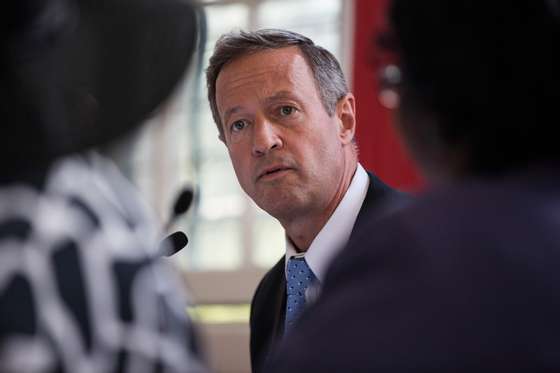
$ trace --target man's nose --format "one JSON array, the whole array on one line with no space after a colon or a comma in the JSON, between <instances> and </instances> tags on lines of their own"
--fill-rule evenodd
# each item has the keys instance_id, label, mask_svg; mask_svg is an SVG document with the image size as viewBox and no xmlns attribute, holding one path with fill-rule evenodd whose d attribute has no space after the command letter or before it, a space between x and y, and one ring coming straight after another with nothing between
<instances>
[{"instance_id":1,"label":"man's nose","mask_svg":"<svg viewBox=\"0 0 560 373\"><path fill-rule=\"evenodd\" d=\"M270 151L274 149L278 149L282 147L283 143L281 137L279 136L278 129L269 121L265 119L261 119L256 122L254 127L253 140L252 154L257 157L260 156L265 155Z\"/></svg>"}]
</instances>

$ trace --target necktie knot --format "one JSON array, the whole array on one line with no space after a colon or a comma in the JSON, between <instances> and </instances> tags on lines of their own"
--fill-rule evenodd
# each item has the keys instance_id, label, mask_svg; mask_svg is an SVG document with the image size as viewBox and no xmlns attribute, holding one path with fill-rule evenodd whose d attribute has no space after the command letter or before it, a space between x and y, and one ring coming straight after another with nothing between
<instances>
[{"instance_id":1,"label":"necktie knot","mask_svg":"<svg viewBox=\"0 0 560 373\"><path fill-rule=\"evenodd\" d=\"M287 296L286 307L285 332L290 329L302 312L306 303L306 291L316 280L316 278L303 257L293 257L288 260L286 276L287 280Z\"/></svg>"}]
</instances>

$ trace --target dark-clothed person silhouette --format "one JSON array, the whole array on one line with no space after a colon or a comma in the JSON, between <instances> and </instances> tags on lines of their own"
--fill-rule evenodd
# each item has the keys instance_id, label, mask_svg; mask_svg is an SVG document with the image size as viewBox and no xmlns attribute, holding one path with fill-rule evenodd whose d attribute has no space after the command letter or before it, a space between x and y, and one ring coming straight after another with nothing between
<instances>
[{"instance_id":1,"label":"dark-clothed person silhouette","mask_svg":"<svg viewBox=\"0 0 560 373\"><path fill-rule=\"evenodd\" d=\"M266 372L555 372L560 371L560 271L560 146L555 135L560 97L560 18L558 1L403 0L393 0L390 11L390 29L379 42L396 57L394 65L384 67L387 103L395 109L396 125L431 186L424 196L389 217L370 220L331 266L318 301L301 316L299 328L269 362Z\"/></svg>"}]
</instances>

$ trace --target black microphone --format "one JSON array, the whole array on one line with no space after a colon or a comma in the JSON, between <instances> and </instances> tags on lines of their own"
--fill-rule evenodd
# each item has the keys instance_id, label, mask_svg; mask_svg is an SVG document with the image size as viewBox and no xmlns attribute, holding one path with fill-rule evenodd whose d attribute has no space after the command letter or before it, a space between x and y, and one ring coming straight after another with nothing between
<instances>
[{"instance_id":1,"label":"black microphone","mask_svg":"<svg viewBox=\"0 0 560 373\"><path fill-rule=\"evenodd\" d=\"M174 204L173 203L173 208L171 212L171 216L165 226L164 230L168 230L178 217L188 211L193 199L193 190L189 187L185 187L180 193L177 197Z\"/></svg>"},{"instance_id":2,"label":"black microphone","mask_svg":"<svg viewBox=\"0 0 560 373\"><path fill-rule=\"evenodd\" d=\"M169 235L161 241L158 247L158 255L167 257L171 256L184 248L188 243L188 238L185 233L181 232L180 230Z\"/></svg>"},{"instance_id":3,"label":"black microphone","mask_svg":"<svg viewBox=\"0 0 560 373\"><path fill-rule=\"evenodd\" d=\"M160 243L158 247L158 255L168 257L183 249L188 243L188 238L184 232L177 231L165 237ZM176 198L172 209L170 218L165 225L164 230L167 231L179 216L188 211L193 199L193 190L189 187L185 187Z\"/></svg>"}]
</instances>

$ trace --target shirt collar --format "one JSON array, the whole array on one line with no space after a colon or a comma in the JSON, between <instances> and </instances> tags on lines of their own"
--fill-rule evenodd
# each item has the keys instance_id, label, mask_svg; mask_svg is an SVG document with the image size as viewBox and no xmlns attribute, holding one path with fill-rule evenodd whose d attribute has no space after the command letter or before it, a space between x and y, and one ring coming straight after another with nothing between
<instances>
[{"instance_id":1,"label":"shirt collar","mask_svg":"<svg viewBox=\"0 0 560 373\"><path fill-rule=\"evenodd\" d=\"M330 218L317 235L312 242L308 250L304 253L298 253L295 249L290 239L286 235L286 265L290 257L304 255L307 263L319 281L322 282L329 265L334 256L342 249L349 239L357 217L367 193L369 185L369 178L364 168L358 163L356 171L348 188L344 196Z\"/></svg>"}]
</instances>

